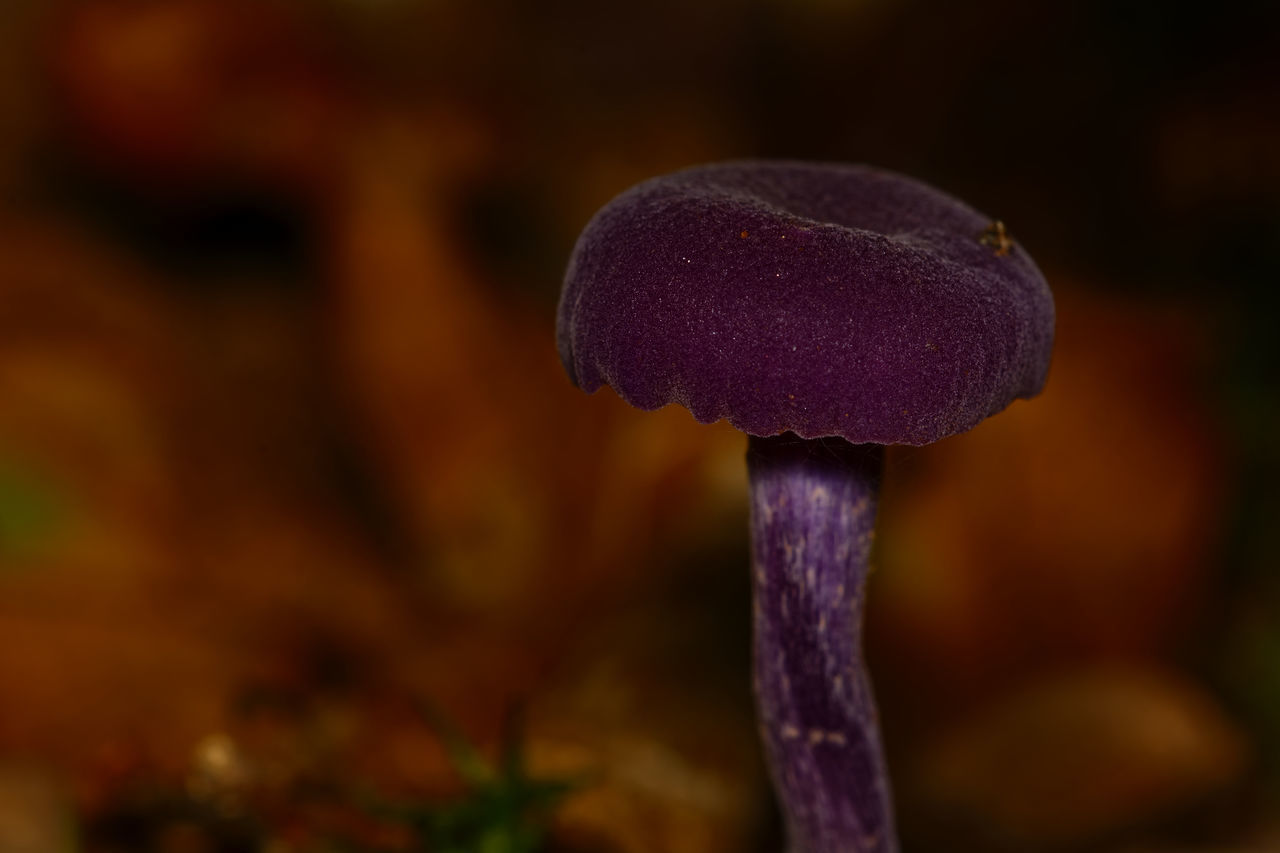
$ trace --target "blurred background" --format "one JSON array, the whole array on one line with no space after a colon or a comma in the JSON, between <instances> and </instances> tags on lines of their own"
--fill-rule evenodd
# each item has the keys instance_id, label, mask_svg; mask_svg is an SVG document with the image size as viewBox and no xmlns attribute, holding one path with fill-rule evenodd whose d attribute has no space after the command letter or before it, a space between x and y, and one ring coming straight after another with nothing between
<instances>
[{"instance_id":1,"label":"blurred background","mask_svg":"<svg viewBox=\"0 0 1280 853\"><path fill-rule=\"evenodd\" d=\"M553 0L8 0L0 5L0 848L10 853L270 851L776 851L782 846L750 707L744 438L725 425L699 426L681 409L636 413L606 390L588 398L567 383L554 350L554 303L573 239L594 210L633 182L697 162L747 156L863 161L918 175L1001 220L1040 263L1059 300L1058 345L1045 394L935 447L890 452L867 634L907 851L1280 851L1280 253L1280 7L1267 1L1190 5L1137 1L929 3L918 0L661 0L636 5Z\"/></svg>"}]
</instances>

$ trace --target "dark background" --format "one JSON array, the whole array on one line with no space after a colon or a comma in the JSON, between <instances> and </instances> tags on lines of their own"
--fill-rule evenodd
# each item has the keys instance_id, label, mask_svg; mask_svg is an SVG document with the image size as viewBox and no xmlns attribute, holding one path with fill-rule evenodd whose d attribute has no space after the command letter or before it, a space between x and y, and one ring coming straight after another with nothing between
<instances>
[{"instance_id":1,"label":"dark background","mask_svg":"<svg viewBox=\"0 0 1280 853\"><path fill-rule=\"evenodd\" d=\"M1280 339L1280 7L1273 3L930 3L908 0L662 0L641 4L436 0L7 0L0 14L0 844L15 851L399 850L770 851L781 845L751 716L743 438L725 425L699 426L682 410L636 413L607 391L588 398L568 385L554 352L554 302L573 239L594 210L633 182L694 163L748 156L864 161L919 176L1002 220L1040 263L1058 298L1058 346L1045 394L933 448L891 451L867 633L907 851L1254 851L1280 849ZM544 798L511 767L492 767L506 744L518 744L533 779L569 782Z\"/></svg>"}]
</instances>

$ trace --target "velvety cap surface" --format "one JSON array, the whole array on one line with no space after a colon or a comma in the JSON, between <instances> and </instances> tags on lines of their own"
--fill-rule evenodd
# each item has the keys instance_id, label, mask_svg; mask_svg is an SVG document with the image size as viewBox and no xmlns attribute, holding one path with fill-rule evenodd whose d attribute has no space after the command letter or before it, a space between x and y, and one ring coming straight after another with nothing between
<instances>
[{"instance_id":1,"label":"velvety cap surface","mask_svg":"<svg viewBox=\"0 0 1280 853\"><path fill-rule=\"evenodd\" d=\"M918 181L866 166L744 161L698 167L644 182L621 194L597 213L577 241L562 290L557 331L560 356L574 382L588 392L608 383L623 399L644 410L678 402L704 423L724 418L749 434L768 435L790 430L804 437L839 435L854 443L924 444L966 429L1043 386L1051 353L1054 316L1052 296L1042 275L1022 248L1008 242L989 217Z\"/></svg>"}]
</instances>

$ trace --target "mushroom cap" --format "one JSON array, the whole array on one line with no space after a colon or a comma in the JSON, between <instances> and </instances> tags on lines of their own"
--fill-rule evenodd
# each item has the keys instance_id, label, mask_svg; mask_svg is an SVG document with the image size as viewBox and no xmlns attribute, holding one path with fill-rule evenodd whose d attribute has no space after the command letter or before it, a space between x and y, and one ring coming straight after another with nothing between
<instances>
[{"instance_id":1,"label":"mushroom cap","mask_svg":"<svg viewBox=\"0 0 1280 853\"><path fill-rule=\"evenodd\" d=\"M640 183L612 200L592 218L577 241L566 274L558 310L557 335L561 359L574 383L589 393L606 383L633 406L648 410L679 402L701 423L725 419L749 435L770 435L789 430L807 438L835 435L854 443L922 445L968 429L1018 398L1038 394L1048 370L1054 327L1053 297L1041 273L1022 248L1004 241L1004 228L962 202L913 179L867 166L770 161L740 161L696 167Z\"/></svg>"}]
</instances>

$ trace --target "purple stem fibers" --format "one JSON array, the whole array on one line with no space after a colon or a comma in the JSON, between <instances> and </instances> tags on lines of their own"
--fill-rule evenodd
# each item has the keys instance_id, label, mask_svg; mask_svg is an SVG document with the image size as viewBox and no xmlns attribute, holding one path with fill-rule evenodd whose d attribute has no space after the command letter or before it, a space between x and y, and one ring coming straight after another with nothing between
<instances>
[{"instance_id":1,"label":"purple stem fibers","mask_svg":"<svg viewBox=\"0 0 1280 853\"><path fill-rule=\"evenodd\" d=\"M786 823L791 853L890 853L897 850L889 784L878 728L878 717L862 652L861 629L867 569L884 454L881 445L853 445L840 438L803 439L789 433L777 437L750 437L748 453L751 505L755 688L768 760Z\"/></svg>"}]
</instances>

